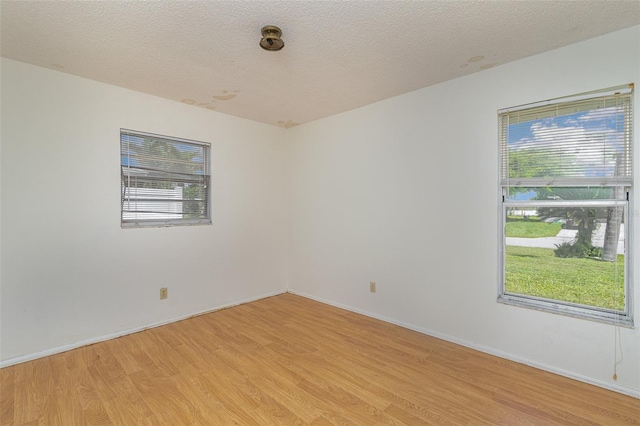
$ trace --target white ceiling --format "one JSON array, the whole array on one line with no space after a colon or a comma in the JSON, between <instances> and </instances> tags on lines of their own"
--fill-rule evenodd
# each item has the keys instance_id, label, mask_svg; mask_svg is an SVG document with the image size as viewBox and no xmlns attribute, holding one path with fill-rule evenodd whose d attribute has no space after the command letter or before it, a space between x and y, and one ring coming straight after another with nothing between
<instances>
[{"instance_id":1,"label":"white ceiling","mask_svg":"<svg viewBox=\"0 0 640 426\"><path fill-rule=\"evenodd\" d=\"M103 2L1 2L1 56L16 60L253 120L288 127L345 111L394 96L640 23L640 1L425 1L409 2L372 0L368 1L283 1ZM262 25L278 25L283 31L284 49L279 52L265 52L258 45Z\"/></svg>"}]
</instances>

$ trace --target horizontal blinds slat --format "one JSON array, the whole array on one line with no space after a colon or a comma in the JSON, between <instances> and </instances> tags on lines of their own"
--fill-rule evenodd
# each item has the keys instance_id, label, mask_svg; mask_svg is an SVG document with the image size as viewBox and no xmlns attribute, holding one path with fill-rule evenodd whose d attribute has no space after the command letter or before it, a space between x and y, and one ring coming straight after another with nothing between
<instances>
[{"instance_id":1,"label":"horizontal blinds slat","mask_svg":"<svg viewBox=\"0 0 640 426\"><path fill-rule=\"evenodd\" d=\"M514 187L537 187L560 186L564 187L585 186L630 186L634 180L630 177L596 178L587 178L589 177L577 179L573 178L505 178L501 179L501 185L505 187L509 186Z\"/></svg>"},{"instance_id":2,"label":"horizontal blinds slat","mask_svg":"<svg viewBox=\"0 0 640 426\"><path fill-rule=\"evenodd\" d=\"M507 112L510 114L512 123L518 123L547 118L573 114L581 112L604 110L608 108L615 107L622 101L629 98L631 94L622 94L610 96L606 96L570 102L553 104Z\"/></svg>"},{"instance_id":3,"label":"horizontal blinds slat","mask_svg":"<svg viewBox=\"0 0 640 426\"><path fill-rule=\"evenodd\" d=\"M607 89L592 91L566 97L557 98L503 109L498 111L499 115L505 112L514 112L520 110L527 110L535 108L542 107L549 105L555 105L559 103L568 103L601 97L633 93L634 85L635 84L631 83L630 84L613 87Z\"/></svg>"},{"instance_id":4,"label":"horizontal blinds slat","mask_svg":"<svg viewBox=\"0 0 640 426\"><path fill-rule=\"evenodd\" d=\"M600 182L607 185L631 181L632 169L631 137L632 123L632 93L627 93L589 98L513 111L506 111L500 114L500 128L501 180L503 185L536 185L545 182L559 182L563 180L579 185L579 181Z\"/></svg>"},{"instance_id":5,"label":"horizontal blinds slat","mask_svg":"<svg viewBox=\"0 0 640 426\"><path fill-rule=\"evenodd\" d=\"M536 200L532 201L504 201L503 206L507 208L517 208L532 209L542 207L579 207L624 207L628 204L627 201L594 200Z\"/></svg>"},{"instance_id":6,"label":"horizontal blinds slat","mask_svg":"<svg viewBox=\"0 0 640 426\"><path fill-rule=\"evenodd\" d=\"M165 140L160 140L123 136L121 140L121 161L123 166L135 167L179 173L190 174L199 174L204 175L208 174L207 163L205 160L206 147L202 146L190 146L183 142L169 142Z\"/></svg>"},{"instance_id":7,"label":"horizontal blinds slat","mask_svg":"<svg viewBox=\"0 0 640 426\"><path fill-rule=\"evenodd\" d=\"M198 143L182 139L172 139L155 135L121 130L122 224L143 225L146 221L159 224L186 223L211 223L201 221L209 218L209 148L208 144Z\"/></svg>"},{"instance_id":8,"label":"horizontal blinds slat","mask_svg":"<svg viewBox=\"0 0 640 426\"><path fill-rule=\"evenodd\" d=\"M123 219L121 225L124 228L147 227L145 226L161 227L179 225L192 225L211 224L211 219L207 218L185 219L182 218L178 219L140 219L142 220L134 219Z\"/></svg>"},{"instance_id":9,"label":"horizontal blinds slat","mask_svg":"<svg viewBox=\"0 0 640 426\"><path fill-rule=\"evenodd\" d=\"M207 183L210 177L208 175L188 174L182 173L168 172L160 170L147 169L136 167L128 167L122 166L122 175L127 179L131 179L140 182L152 182L156 181L173 182L182 182Z\"/></svg>"},{"instance_id":10,"label":"horizontal blinds slat","mask_svg":"<svg viewBox=\"0 0 640 426\"><path fill-rule=\"evenodd\" d=\"M133 130L125 129L121 128L120 131L121 136L146 137L161 140L165 140L173 142L185 142L192 145L199 145L207 147L210 147L211 144L207 142L198 141L190 139L179 138L175 137L171 137Z\"/></svg>"},{"instance_id":11,"label":"horizontal blinds slat","mask_svg":"<svg viewBox=\"0 0 640 426\"><path fill-rule=\"evenodd\" d=\"M127 156L128 161L127 165L136 166L143 168L166 170L172 171L172 170L186 173L199 174L204 174L204 163L200 161L196 161L188 159L184 159L162 158L144 155L140 155L133 153L128 153ZM165 167L153 167L153 165L159 165Z\"/></svg>"}]
</instances>

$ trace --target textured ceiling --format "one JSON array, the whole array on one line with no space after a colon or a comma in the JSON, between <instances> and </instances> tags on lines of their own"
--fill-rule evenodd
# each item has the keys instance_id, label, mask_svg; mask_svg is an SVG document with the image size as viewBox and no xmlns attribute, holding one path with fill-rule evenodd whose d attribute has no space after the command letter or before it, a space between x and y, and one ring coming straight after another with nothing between
<instances>
[{"instance_id":1,"label":"textured ceiling","mask_svg":"<svg viewBox=\"0 0 640 426\"><path fill-rule=\"evenodd\" d=\"M373 1L256 1L124 2L0 2L1 55L8 58L257 121L288 127L338 113L394 96L640 23L640 1L437 1L409 2ZM265 52L258 45L261 27L268 24L277 25L283 30L284 49L279 52Z\"/></svg>"}]
</instances>

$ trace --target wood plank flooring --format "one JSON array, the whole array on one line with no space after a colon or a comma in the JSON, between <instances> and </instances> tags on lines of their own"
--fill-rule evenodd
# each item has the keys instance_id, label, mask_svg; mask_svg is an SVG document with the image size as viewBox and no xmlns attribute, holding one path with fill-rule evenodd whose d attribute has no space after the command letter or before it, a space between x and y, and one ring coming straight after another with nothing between
<instances>
[{"instance_id":1,"label":"wood plank flooring","mask_svg":"<svg viewBox=\"0 0 640 426\"><path fill-rule=\"evenodd\" d=\"M285 294L246 304L0 370L0 424L5 425L389 425L552 425L640 425L640 400L484 354L402 328L290 294Z\"/></svg>"}]
</instances>

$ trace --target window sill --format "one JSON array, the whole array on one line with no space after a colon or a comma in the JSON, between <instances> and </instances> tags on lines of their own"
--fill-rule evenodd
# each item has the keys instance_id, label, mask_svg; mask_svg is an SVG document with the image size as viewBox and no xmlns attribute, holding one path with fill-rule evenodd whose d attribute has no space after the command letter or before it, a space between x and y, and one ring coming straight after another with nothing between
<instances>
[{"instance_id":1,"label":"window sill","mask_svg":"<svg viewBox=\"0 0 640 426\"><path fill-rule=\"evenodd\" d=\"M207 225L211 225L212 221L209 219L203 219L201 220L190 220L170 222L168 221L145 221L137 222L131 221L125 222L121 222L121 228L125 229L132 228L150 228L173 227L190 226Z\"/></svg>"},{"instance_id":2,"label":"window sill","mask_svg":"<svg viewBox=\"0 0 640 426\"><path fill-rule=\"evenodd\" d=\"M627 315L613 311L603 309L591 308L585 306L558 302L545 299L509 294L499 295L497 301L500 303L561 315L603 323L633 329L634 325L633 318Z\"/></svg>"}]
</instances>

